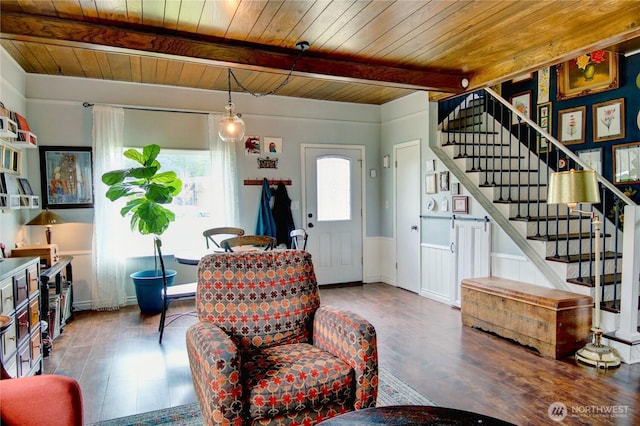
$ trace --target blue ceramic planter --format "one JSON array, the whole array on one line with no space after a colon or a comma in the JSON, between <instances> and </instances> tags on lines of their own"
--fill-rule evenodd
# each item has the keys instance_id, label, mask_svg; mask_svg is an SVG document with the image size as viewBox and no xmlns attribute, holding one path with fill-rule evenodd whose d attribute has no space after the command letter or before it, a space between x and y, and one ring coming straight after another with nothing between
<instances>
[{"instance_id":1,"label":"blue ceramic planter","mask_svg":"<svg viewBox=\"0 0 640 426\"><path fill-rule=\"evenodd\" d=\"M162 311L162 299L161 295L163 286L161 272L157 270L146 270L133 273L129 276L133 279L138 304L142 313L149 314L154 314ZM167 285L172 286L177 272L174 270L166 270Z\"/></svg>"}]
</instances>

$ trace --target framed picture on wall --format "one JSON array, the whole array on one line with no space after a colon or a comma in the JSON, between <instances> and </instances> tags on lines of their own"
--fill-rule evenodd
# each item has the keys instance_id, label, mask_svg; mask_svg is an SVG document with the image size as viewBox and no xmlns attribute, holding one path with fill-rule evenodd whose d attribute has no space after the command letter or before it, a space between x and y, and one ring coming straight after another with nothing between
<instances>
[{"instance_id":1,"label":"framed picture on wall","mask_svg":"<svg viewBox=\"0 0 640 426\"><path fill-rule=\"evenodd\" d=\"M600 142L610 140L625 138L625 101L623 97L605 102L599 103L593 105L593 138L594 142Z\"/></svg>"},{"instance_id":2,"label":"framed picture on wall","mask_svg":"<svg viewBox=\"0 0 640 426\"><path fill-rule=\"evenodd\" d=\"M264 137L264 153L275 154L282 153L283 149L283 142L282 138L270 137Z\"/></svg>"},{"instance_id":3,"label":"framed picture on wall","mask_svg":"<svg viewBox=\"0 0 640 426\"><path fill-rule=\"evenodd\" d=\"M640 183L640 142L631 143L613 146L614 170L614 184L635 184Z\"/></svg>"},{"instance_id":4,"label":"framed picture on wall","mask_svg":"<svg viewBox=\"0 0 640 426\"><path fill-rule=\"evenodd\" d=\"M433 172L431 173L427 173L425 176L425 193L428 194L433 194L437 193L437 173Z\"/></svg>"},{"instance_id":5,"label":"framed picture on wall","mask_svg":"<svg viewBox=\"0 0 640 426\"><path fill-rule=\"evenodd\" d=\"M513 107L526 117L530 119L531 103L531 91L527 91L519 94L513 95L511 98L511 103ZM519 124L523 121L516 115L516 114L512 114L512 125Z\"/></svg>"},{"instance_id":6,"label":"framed picture on wall","mask_svg":"<svg viewBox=\"0 0 640 426\"><path fill-rule=\"evenodd\" d=\"M581 160L587 164L591 169L595 170L598 174L602 174L602 158L603 152L602 148L592 148L590 149L585 149L576 151L576 153Z\"/></svg>"},{"instance_id":7,"label":"framed picture on wall","mask_svg":"<svg viewBox=\"0 0 640 426\"><path fill-rule=\"evenodd\" d=\"M449 191L449 171L441 171L439 175L440 191Z\"/></svg>"},{"instance_id":8,"label":"framed picture on wall","mask_svg":"<svg viewBox=\"0 0 640 426\"><path fill-rule=\"evenodd\" d=\"M453 196L452 199L452 212L455 213L460 213L467 214L468 212L468 197L466 196Z\"/></svg>"},{"instance_id":9,"label":"framed picture on wall","mask_svg":"<svg viewBox=\"0 0 640 426\"><path fill-rule=\"evenodd\" d=\"M583 143L585 140L585 129L586 107L584 106L558 111L558 140L566 145Z\"/></svg>"},{"instance_id":10,"label":"framed picture on wall","mask_svg":"<svg viewBox=\"0 0 640 426\"><path fill-rule=\"evenodd\" d=\"M246 136L244 146L245 155L259 155L261 152L261 140L260 136Z\"/></svg>"},{"instance_id":11,"label":"framed picture on wall","mask_svg":"<svg viewBox=\"0 0 640 426\"><path fill-rule=\"evenodd\" d=\"M552 105L550 101L546 103L537 105L537 121L539 126L548 133L551 134L552 128ZM547 139L539 135L538 136L538 153L546 153L551 151L552 146Z\"/></svg>"},{"instance_id":12,"label":"framed picture on wall","mask_svg":"<svg viewBox=\"0 0 640 426\"><path fill-rule=\"evenodd\" d=\"M41 175L42 201L42 208L84 208L93 207L94 201L93 184L92 149L87 147L39 146Z\"/></svg>"},{"instance_id":13,"label":"framed picture on wall","mask_svg":"<svg viewBox=\"0 0 640 426\"><path fill-rule=\"evenodd\" d=\"M556 67L557 73L557 100L564 100L614 89L619 87L618 66L618 56L614 53L601 50L596 50L562 63Z\"/></svg>"}]
</instances>

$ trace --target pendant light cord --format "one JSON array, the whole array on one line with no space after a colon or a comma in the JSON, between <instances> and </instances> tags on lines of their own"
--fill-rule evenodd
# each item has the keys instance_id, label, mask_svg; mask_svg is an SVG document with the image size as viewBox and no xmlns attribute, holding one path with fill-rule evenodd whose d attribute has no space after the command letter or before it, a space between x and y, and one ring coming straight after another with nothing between
<instances>
[{"instance_id":1,"label":"pendant light cord","mask_svg":"<svg viewBox=\"0 0 640 426\"><path fill-rule=\"evenodd\" d=\"M231 77L232 73L230 68L228 68L228 104L230 104L232 103L231 92ZM235 80L235 75L234 78Z\"/></svg>"},{"instance_id":2,"label":"pendant light cord","mask_svg":"<svg viewBox=\"0 0 640 426\"><path fill-rule=\"evenodd\" d=\"M232 77L236 84L244 91L250 94L255 97L261 97L275 94L287 84L298 62L302 56L305 51L309 48L309 43L304 41L296 44L296 48L300 51L294 61L290 70L288 74L284 80L277 86L273 89L268 92L262 93L257 93L252 91L243 85L237 78L231 69L232 68L228 68L229 76L229 102L231 102L231 81L230 77Z\"/></svg>"}]
</instances>

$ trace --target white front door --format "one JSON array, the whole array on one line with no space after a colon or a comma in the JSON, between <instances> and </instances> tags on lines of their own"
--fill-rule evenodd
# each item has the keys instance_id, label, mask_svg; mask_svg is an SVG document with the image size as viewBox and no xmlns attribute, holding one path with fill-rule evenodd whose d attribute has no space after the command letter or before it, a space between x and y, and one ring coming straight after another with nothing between
<instances>
[{"instance_id":1,"label":"white front door","mask_svg":"<svg viewBox=\"0 0 640 426\"><path fill-rule=\"evenodd\" d=\"M303 222L308 234L307 250L312 254L318 285L354 282L361 282L363 278L363 264L362 255L363 251L362 184L362 159L364 155L364 149L351 146L308 146L302 145L304 186L303 191Z\"/></svg>"},{"instance_id":2,"label":"white front door","mask_svg":"<svg viewBox=\"0 0 640 426\"><path fill-rule=\"evenodd\" d=\"M421 198L420 189L420 151L419 140L397 145L394 148L395 165L396 223L396 285L410 291L419 293L421 280L420 271L420 202Z\"/></svg>"}]
</instances>

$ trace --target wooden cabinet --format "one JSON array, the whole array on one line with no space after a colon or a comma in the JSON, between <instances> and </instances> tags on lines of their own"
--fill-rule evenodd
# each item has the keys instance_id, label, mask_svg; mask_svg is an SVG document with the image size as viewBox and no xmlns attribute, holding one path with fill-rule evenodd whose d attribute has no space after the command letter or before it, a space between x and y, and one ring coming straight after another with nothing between
<instances>
[{"instance_id":1,"label":"wooden cabinet","mask_svg":"<svg viewBox=\"0 0 640 426\"><path fill-rule=\"evenodd\" d=\"M42 372L42 345L40 320L41 316L41 295L39 283L39 257L25 257L23 258L11 258L0 260L0 296L2 297L1 314L10 317L13 321L11 326L3 332L0 338L0 355L2 363L11 376L18 377L32 375Z\"/></svg>"}]
</instances>

